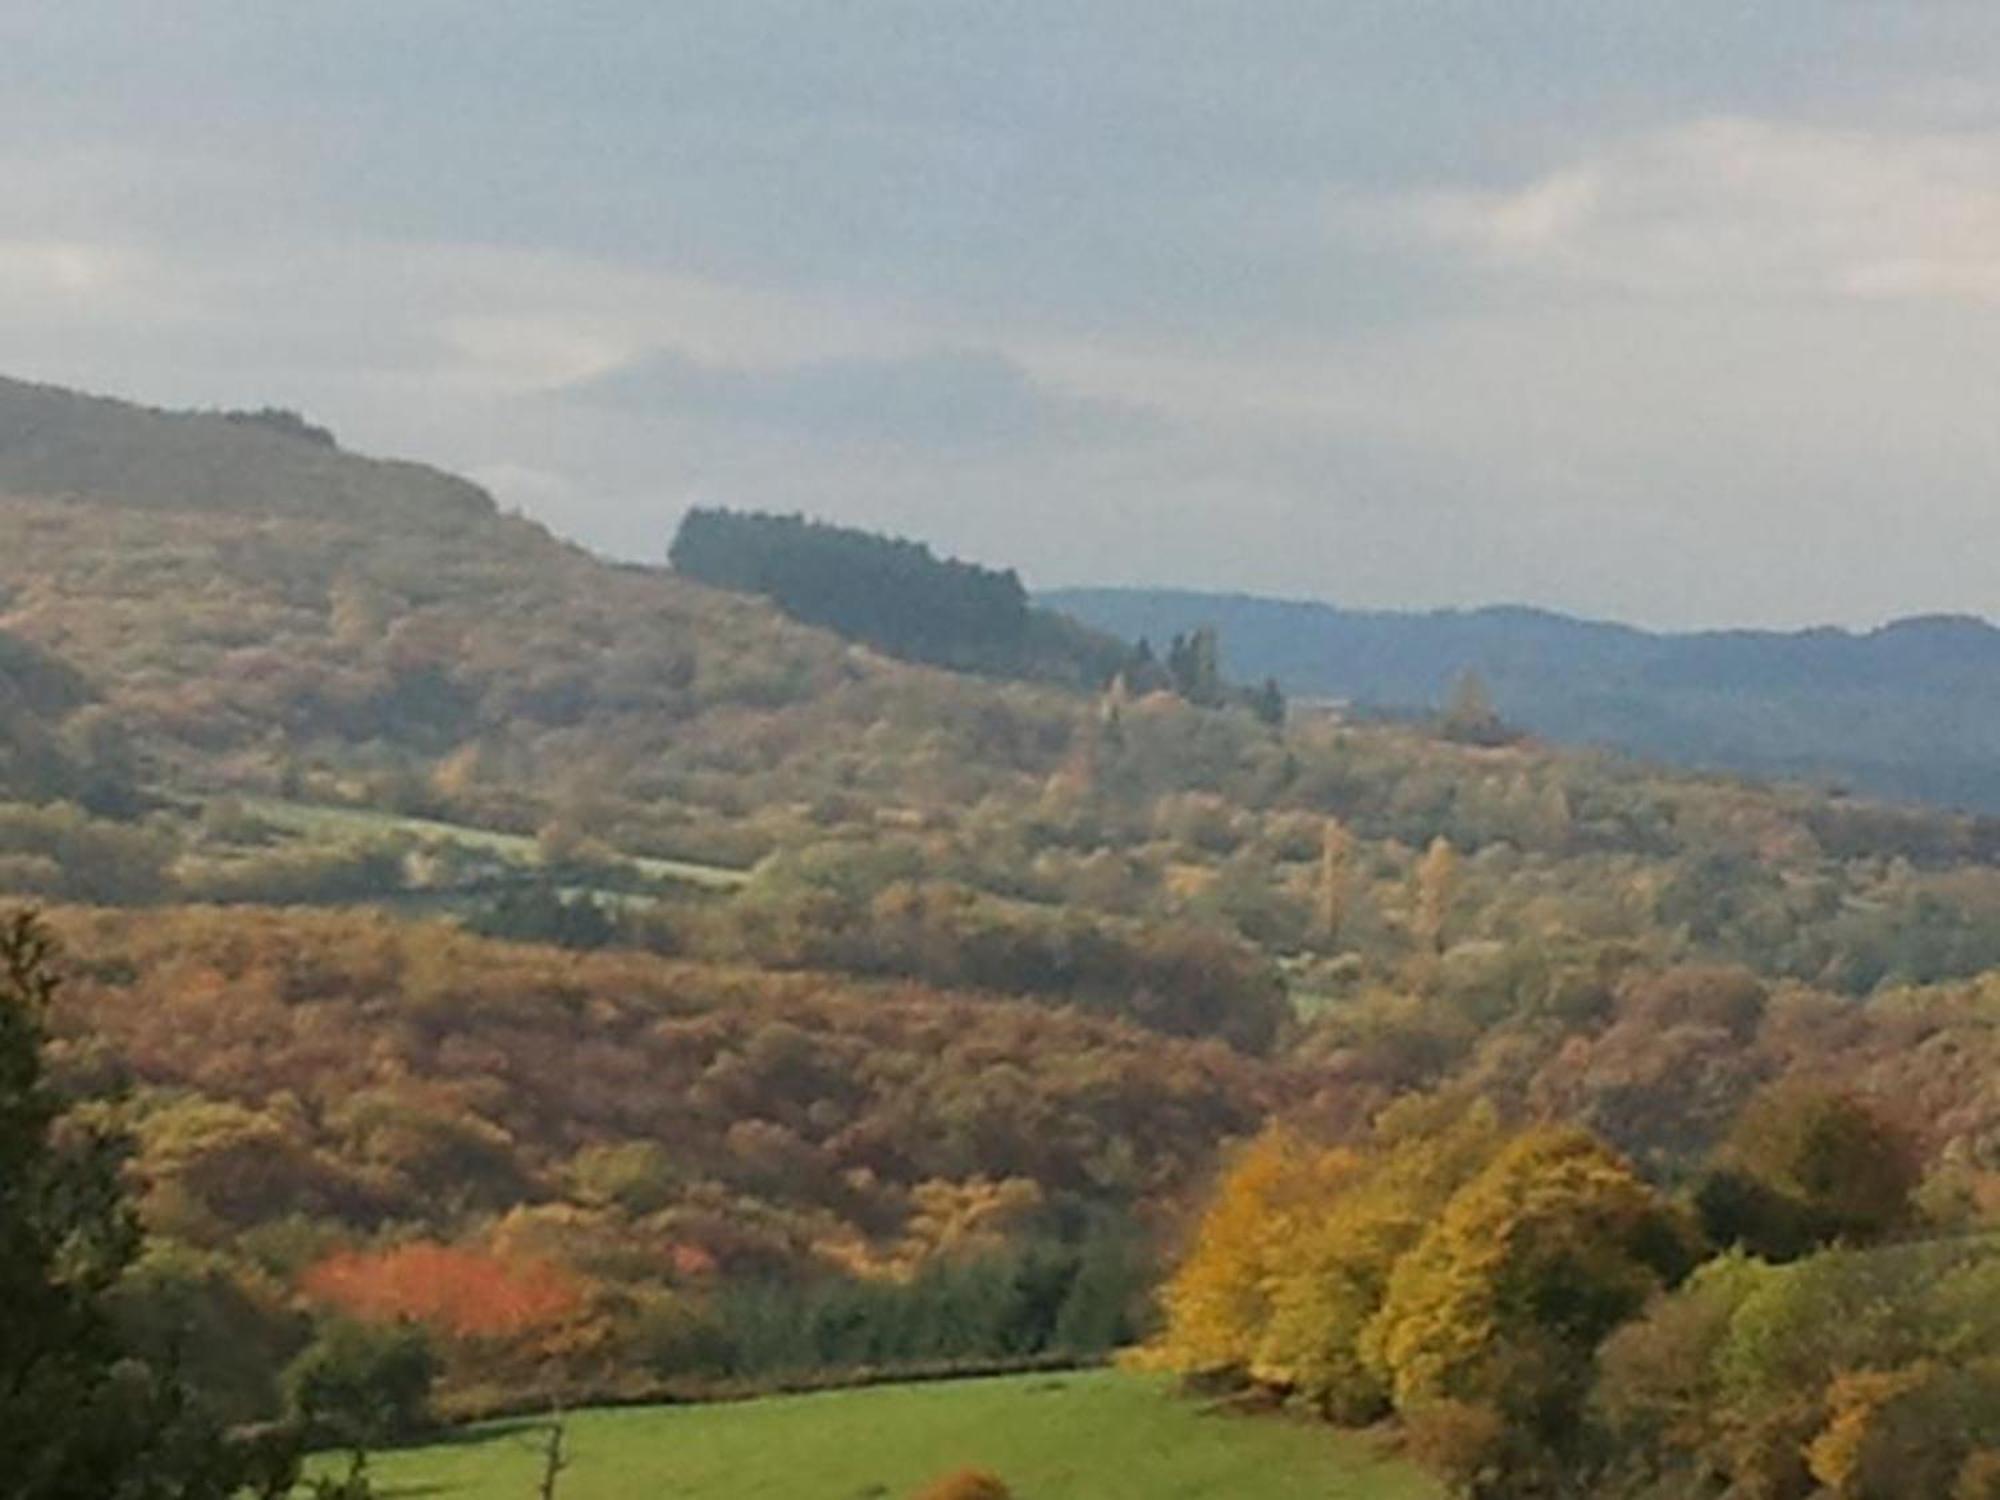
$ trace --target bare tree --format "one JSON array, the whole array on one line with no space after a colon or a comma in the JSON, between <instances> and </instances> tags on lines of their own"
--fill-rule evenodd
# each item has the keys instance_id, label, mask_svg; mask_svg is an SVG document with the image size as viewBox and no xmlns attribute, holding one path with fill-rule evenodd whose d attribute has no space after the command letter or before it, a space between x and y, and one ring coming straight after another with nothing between
<instances>
[{"instance_id":1,"label":"bare tree","mask_svg":"<svg viewBox=\"0 0 2000 1500\"><path fill-rule=\"evenodd\" d=\"M542 1466L538 1489L539 1500L557 1500L557 1489L560 1476L571 1464L565 1449L566 1433L566 1415L559 1402L551 1405L550 1419L542 1431L539 1451L542 1461Z\"/></svg>"}]
</instances>

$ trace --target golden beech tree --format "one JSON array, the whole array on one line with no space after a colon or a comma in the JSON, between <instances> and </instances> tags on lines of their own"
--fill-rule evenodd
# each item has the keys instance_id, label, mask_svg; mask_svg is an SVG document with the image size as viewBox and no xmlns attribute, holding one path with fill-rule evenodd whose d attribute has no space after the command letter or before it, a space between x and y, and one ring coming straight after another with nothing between
<instances>
[{"instance_id":1,"label":"golden beech tree","mask_svg":"<svg viewBox=\"0 0 2000 1500\"><path fill-rule=\"evenodd\" d=\"M1695 1235L1684 1215L1639 1178L1622 1158L1587 1133L1573 1128L1540 1127L1515 1138L1459 1193L1392 1274L1383 1306L1364 1338L1364 1350L1389 1382L1397 1407L1408 1414L1438 1400L1491 1404L1509 1419L1510 1441L1557 1446L1573 1433L1598 1343L1658 1291L1678 1281L1696 1258Z\"/></svg>"},{"instance_id":2,"label":"golden beech tree","mask_svg":"<svg viewBox=\"0 0 2000 1500\"><path fill-rule=\"evenodd\" d=\"M1368 1150L1319 1146L1276 1126L1246 1148L1220 1184L1188 1256L1166 1290L1167 1330L1147 1354L1149 1362L1190 1373L1229 1372L1285 1393L1339 1421L1364 1421L1380 1414L1388 1395L1385 1381L1360 1355L1360 1337L1379 1308L1393 1265L1416 1242L1452 1193L1488 1159L1501 1137L1493 1111L1482 1105L1465 1110L1438 1101L1414 1100L1386 1113Z\"/></svg>"},{"instance_id":3,"label":"golden beech tree","mask_svg":"<svg viewBox=\"0 0 2000 1500\"><path fill-rule=\"evenodd\" d=\"M1461 1112L1444 1102L1418 1099L1388 1112L1378 1126L1376 1141L1360 1165L1345 1174L1319 1213L1289 1233L1270 1280L1267 1315L1249 1372L1259 1382L1284 1389L1336 1421L1361 1422L1380 1416L1390 1395L1385 1380L1362 1354L1362 1336L1379 1309L1395 1265L1415 1244L1455 1190L1487 1161L1501 1140L1496 1116L1484 1104Z\"/></svg>"},{"instance_id":4,"label":"golden beech tree","mask_svg":"<svg viewBox=\"0 0 2000 1500\"><path fill-rule=\"evenodd\" d=\"M1191 1373L1250 1372L1270 1318L1273 1292L1300 1239L1312 1233L1316 1222L1359 1170L1359 1158L1351 1152L1320 1150L1282 1126L1272 1126L1243 1148L1220 1183L1188 1255L1162 1293L1167 1319L1166 1332L1148 1355L1149 1362Z\"/></svg>"}]
</instances>

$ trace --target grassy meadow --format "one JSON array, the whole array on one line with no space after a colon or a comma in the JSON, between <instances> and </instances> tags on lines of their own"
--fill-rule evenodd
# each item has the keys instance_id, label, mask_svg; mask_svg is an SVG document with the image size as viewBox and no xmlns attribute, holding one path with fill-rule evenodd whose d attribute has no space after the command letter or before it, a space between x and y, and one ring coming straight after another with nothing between
<instances>
[{"instance_id":1,"label":"grassy meadow","mask_svg":"<svg viewBox=\"0 0 2000 1500\"><path fill-rule=\"evenodd\" d=\"M308 841L328 842L405 835L422 842L443 843L454 842L528 867L541 859L535 838L375 809L338 807L261 797L240 798L243 809L257 819ZM725 866L645 856L623 856L646 879L720 890L736 889L748 881L750 871Z\"/></svg>"},{"instance_id":2,"label":"grassy meadow","mask_svg":"<svg viewBox=\"0 0 2000 1500\"><path fill-rule=\"evenodd\" d=\"M1413 1469L1378 1454L1367 1440L1321 1427L1217 1414L1174 1394L1157 1379L1102 1371L883 1387L700 1406L585 1410L570 1416L567 1437L573 1464L560 1478L561 1500L900 1500L937 1475L965 1465L992 1469L1024 1500L1429 1500L1439 1492ZM371 1472L388 1495L431 1500L510 1500L533 1495L540 1472L535 1423L497 1422L466 1429L439 1444L379 1455Z\"/></svg>"}]
</instances>

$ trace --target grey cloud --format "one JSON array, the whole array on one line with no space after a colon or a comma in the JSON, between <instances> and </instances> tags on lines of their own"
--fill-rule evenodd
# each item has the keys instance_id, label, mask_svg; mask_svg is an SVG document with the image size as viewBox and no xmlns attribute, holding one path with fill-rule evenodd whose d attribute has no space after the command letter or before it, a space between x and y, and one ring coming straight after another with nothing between
<instances>
[{"instance_id":1,"label":"grey cloud","mask_svg":"<svg viewBox=\"0 0 2000 1500\"><path fill-rule=\"evenodd\" d=\"M186 232L264 233L270 228L525 244L1016 318L1266 338L1372 319L1385 297L1402 307L1448 291L1394 258L1358 256L1320 232L1313 203L1334 188L1518 180L1591 130L1672 120L1755 84L1768 108L1841 48L1828 0L1774 0L1746 18L1739 0L1697 0L1667 8L1602 0L1554 0L1526 9L1476 0L1208 4L1190 0L816 6L744 0L721 6L389 4L366 0L308 11L194 0L165 14L114 0L77 0L4 36L34 62L0 104L9 137L157 142L162 151L242 162L242 188L186 200Z\"/></svg>"},{"instance_id":2,"label":"grey cloud","mask_svg":"<svg viewBox=\"0 0 2000 1500\"><path fill-rule=\"evenodd\" d=\"M1023 367L994 351L941 350L900 357L839 357L765 368L704 363L682 353L662 350L570 387L562 394L573 400L635 414L714 420L774 429L819 441L889 443L920 449L1032 443L1055 444L1139 438L1157 429L1157 419L1137 408L1066 394L1036 381Z\"/></svg>"},{"instance_id":3,"label":"grey cloud","mask_svg":"<svg viewBox=\"0 0 2000 1500\"><path fill-rule=\"evenodd\" d=\"M1868 618L1987 597L2000 363L1999 199L1985 189L2000 161L2000 7L1961 0L1537 0L1242 0L854 0L854 4L348 0L310 8L220 0L0 5L0 328L8 369L173 404L300 405L359 445L475 470L557 528L603 548L649 557L690 497L806 509L925 536L1053 582L1158 578L1417 604L1515 598L1680 624ZM1922 143L1963 131L1987 142L1958 167ZM1688 128L1716 118L1751 122L1719 152Z\"/></svg>"}]
</instances>

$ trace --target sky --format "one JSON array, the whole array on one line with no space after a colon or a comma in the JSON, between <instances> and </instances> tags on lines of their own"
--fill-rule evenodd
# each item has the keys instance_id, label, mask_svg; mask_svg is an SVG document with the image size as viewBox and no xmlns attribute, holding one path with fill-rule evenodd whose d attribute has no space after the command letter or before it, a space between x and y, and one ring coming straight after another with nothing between
<instances>
[{"instance_id":1,"label":"sky","mask_svg":"<svg viewBox=\"0 0 2000 1500\"><path fill-rule=\"evenodd\" d=\"M0 0L0 372L171 406L294 406L356 447L468 472L511 506L609 555L658 560L689 504L799 511L924 538L946 552L1019 567L1031 585L1173 583L1397 609L1517 601L1657 626L1868 624L1915 612L1994 613L2000 510L2000 8L1986 0L977 0L339 0Z\"/></svg>"}]
</instances>

